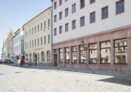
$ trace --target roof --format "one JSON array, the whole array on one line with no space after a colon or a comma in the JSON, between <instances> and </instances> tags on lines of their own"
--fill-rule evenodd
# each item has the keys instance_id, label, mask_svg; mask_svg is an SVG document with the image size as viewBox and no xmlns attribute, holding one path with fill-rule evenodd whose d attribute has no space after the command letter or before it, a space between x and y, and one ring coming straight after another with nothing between
<instances>
[{"instance_id":1,"label":"roof","mask_svg":"<svg viewBox=\"0 0 131 92\"><path fill-rule=\"evenodd\" d=\"M50 6L50 7L46 9L36 16L23 25L24 26L37 17L43 13L47 10L52 8L52 6Z\"/></svg>"}]
</instances>

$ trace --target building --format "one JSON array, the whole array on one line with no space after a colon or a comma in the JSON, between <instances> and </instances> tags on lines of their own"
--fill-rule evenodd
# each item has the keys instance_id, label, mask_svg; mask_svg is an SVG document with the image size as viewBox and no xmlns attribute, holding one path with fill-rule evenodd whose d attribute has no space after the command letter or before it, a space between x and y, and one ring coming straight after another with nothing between
<instances>
[{"instance_id":1,"label":"building","mask_svg":"<svg viewBox=\"0 0 131 92\"><path fill-rule=\"evenodd\" d=\"M84 68L95 69L120 71L131 72L131 20L130 15L131 17L131 11L130 13L131 5L131 1L129 0L76 0L50 0L52 1L53 9L53 64L56 66L63 67Z\"/></svg>"},{"instance_id":2,"label":"building","mask_svg":"<svg viewBox=\"0 0 131 92\"><path fill-rule=\"evenodd\" d=\"M3 40L3 46L1 52L2 50L1 55L1 59L4 59L5 57L5 42Z\"/></svg>"},{"instance_id":3,"label":"building","mask_svg":"<svg viewBox=\"0 0 131 92\"><path fill-rule=\"evenodd\" d=\"M2 52L3 54L3 59L9 58L8 57L8 46L7 39L6 39L3 44L3 48L4 48Z\"/></svg>"},{"instance_id":4,"label":"building","mask_svg":"<svg viewBox=\"0 0 131 92\"><path fill-rule=\"evenodd\" d=\"M52 8L50 7L48 8L38 15L25 24L23 25L24 33L24 48L26 59L27 59L31 62L35 63L36 64L51 65L52 61L51 63L51 20L52 22L51 17L52 12L51 14Z\"/></svg>"},{"instance_id":5,"label":"building","mask_svg":"<svg viewBox=\"0 0 131 92\"><path fill-rule=\"evenodd\" d=\"M7 37L7 56L12 62L13 60L13 37L14 29L10 28L10 31Z\"/></svg>"},{"instance_id":6,"label":"building","mask_svg":"<svg viewBox=\"0 0 131 92\"><path fill-rule=\"evenodd\" d=\"M24 54L24 34L22 28L20 28L14 32L13 39L13 56L15 60L20 59Z\"/></svg>"}]
</instances>

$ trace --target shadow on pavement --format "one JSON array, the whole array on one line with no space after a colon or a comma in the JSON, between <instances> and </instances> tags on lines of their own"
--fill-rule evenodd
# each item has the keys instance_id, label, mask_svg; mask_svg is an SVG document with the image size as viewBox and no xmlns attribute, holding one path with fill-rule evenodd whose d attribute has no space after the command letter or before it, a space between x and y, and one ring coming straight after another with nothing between
<instances>
[{"instance_id":1,"label":"shadow on pavement","mask_svg":"<svg viewBox=\"0 0 131 92\"><path fill-rule=\"evenodd\" d=\"M23 72L15 72L15 74L18 74Z\"/></svg>"},{"instance_id":2,"label":"shadow on pavement","mask_svg":"<svg viewBox=\"0 0 131 92\"><path fill-rule=\"evenodd\" d=\"M106 82L111 83L118 84L122 85L131 86L131 80L127 80L118 78L117 77L113 77L111 78L110 78L99 80L98 81Z\"/></svg>"},{"instance_id":3,"label":"shadow on pavement","mask_svg":"<svg viewBox=\"0 0 131 92\"><path fill-rule=\"evenodd\" d=\"M5 75L2 73L0 73L0 75Z\"/></svg>"}]
</instances>

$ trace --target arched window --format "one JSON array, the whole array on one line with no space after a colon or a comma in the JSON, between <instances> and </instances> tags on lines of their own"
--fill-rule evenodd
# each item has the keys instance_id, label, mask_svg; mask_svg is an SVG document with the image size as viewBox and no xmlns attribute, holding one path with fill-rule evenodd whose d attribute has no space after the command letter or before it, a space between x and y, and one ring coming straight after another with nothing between
<instances>
[{"instance_id":1,"label":"arched window","mask_svg":"<svg viewBox=\"0 0 131 92\"><path fill-rule=\"evenodd\" d=\"M41 61L44 62L45 60L45 56L44 52L41 52Z\"/></svg>"},{"instance_id":2,"label":"arched window","mask_svg":"<svg viewBox=\"0 0 131 92\"><path fill-rule=\"evenodd\" d=\"M50 61L50 51L47 51L47 61Z\"/></svg>"}]
</instances>

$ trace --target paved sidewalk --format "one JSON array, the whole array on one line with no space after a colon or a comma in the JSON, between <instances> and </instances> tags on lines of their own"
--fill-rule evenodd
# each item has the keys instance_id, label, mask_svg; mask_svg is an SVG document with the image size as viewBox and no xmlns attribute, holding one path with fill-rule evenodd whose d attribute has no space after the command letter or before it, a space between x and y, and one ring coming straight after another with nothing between
<instances>
[{"instance_id":1,"label":"paved sidewalk","mask_svg":"<svg viewBox=\"0 0 131 92\"><path fill-rule=\"evenodd\" d=\"M16 65L12 64L8 65L0 64L0 92L131 92L131 80L128 80L128 78L126 78L130 76L130 73L117 72L113 71L94 71L95 74L92 74L92 70L82 69L70 69L70 72L68 68L60 68L54 67L36 66L29 67L25 66L24 68L19 67ZM104 74L108 74L109 75L104 75ZM125 79L122 77L125 76ZM110 75L115 75L113 76Z\"/></svg>"},{"instance_id":2,"label":"paved sidewalk","mask_svg":"<svg viewBox=\"0 0 131 92\"><path fill-rule=\"evenodd\" d=\"M41 69L56 70L64 71L77 72L84 73L93 74L104 75L108 75L116 77L122 79L131 80L131 72L126 72L112 71L100 70L86 69L79 69L73 68L59 67L50 66L36 65L32 65L31 67L27 66L23 67L26 68L37 69ZM18 66L15 64L13 64L13 66Z\"/></svg>"}]
</instances>

